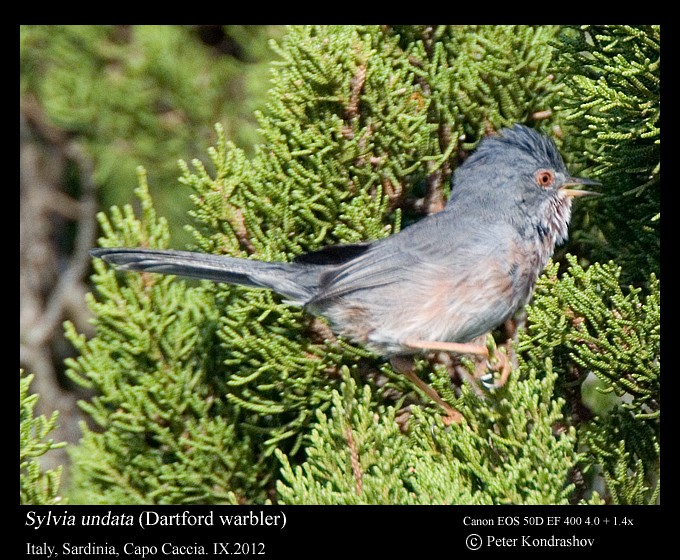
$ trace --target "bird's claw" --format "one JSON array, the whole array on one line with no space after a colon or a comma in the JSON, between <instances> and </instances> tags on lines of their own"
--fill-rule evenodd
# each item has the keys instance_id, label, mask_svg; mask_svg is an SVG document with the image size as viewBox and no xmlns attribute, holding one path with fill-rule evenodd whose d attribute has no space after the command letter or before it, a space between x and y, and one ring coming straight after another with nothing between
<instances>
[{"instance_id":1,"label":"bird's claw","mask_svg":"<svg viewBox=\"0 0 680 560\"><path fill-rule=\"evenodd\" d=\"M488 359L479 364L475 376L487 390L502 388L506 383L509 377L511 370L511 366L510 361L507 355L496 348L490 351ZM500 374L497 378L493 372L497 372Z\"/></svg>"}]
</instances>

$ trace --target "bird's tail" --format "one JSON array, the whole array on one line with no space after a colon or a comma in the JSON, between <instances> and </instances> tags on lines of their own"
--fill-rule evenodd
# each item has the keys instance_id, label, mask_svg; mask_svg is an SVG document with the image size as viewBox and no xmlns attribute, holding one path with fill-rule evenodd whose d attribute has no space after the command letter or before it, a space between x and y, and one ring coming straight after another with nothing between
<instances>
[{"instance_id":1,"label":"bird's tail","mask_svg":"<svg viewBox=\"0 0 680 560\"><path fill-rule=\"evenodd\" d=\"M92 255L114 265L120 270L170 274L259 288L271 289L289 299L291 303L302 305L312 297L318 284L319 266L298 263L268 262L185 251L121 248L98 248L90 251Z\"/></svg>"}]
</instances>

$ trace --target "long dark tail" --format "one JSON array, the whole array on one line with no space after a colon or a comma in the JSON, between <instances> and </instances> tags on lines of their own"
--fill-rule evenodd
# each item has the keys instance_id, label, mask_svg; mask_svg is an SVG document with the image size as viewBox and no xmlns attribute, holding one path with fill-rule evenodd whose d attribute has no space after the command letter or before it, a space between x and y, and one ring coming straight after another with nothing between
<instances>
[{"instance_id":1,"label":"long dark tail","mask_svg":"<svg viewBox=\"0 0 680 560\"><path fill-rule=\"evenodd\" d=\"M321 267L313 265L300 263L268 262L184 251L123 248L99 248L89 251L92 255L114 265L120 270L141 271L176 275L259 288L271 289L289 298L292 303L303 305L315 294Z\"/></svg>"}]
</instances>

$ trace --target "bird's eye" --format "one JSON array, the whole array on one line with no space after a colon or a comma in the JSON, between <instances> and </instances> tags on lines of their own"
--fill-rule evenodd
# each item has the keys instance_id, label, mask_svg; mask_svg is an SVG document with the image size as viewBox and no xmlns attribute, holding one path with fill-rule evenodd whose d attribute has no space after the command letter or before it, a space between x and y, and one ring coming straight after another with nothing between
<instances>
[{"instance_id":1,"label":"bird's eye","mask_svg":"<svg viewBox=\"0 0 680 560\"><path fill-rule=\"evenodd\" d=\"M546 169L542 169L537 171L535 175L535 180L538 186L544 188L548 188L554 183L555 177L554 173L551 171Z\"/></svg>"}]
</instances>

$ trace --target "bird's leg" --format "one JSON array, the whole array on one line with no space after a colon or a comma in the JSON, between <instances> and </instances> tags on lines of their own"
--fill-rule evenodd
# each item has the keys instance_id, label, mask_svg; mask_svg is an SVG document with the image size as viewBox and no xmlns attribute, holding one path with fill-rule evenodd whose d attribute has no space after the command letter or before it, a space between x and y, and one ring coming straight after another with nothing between
<instances>
[{"instance_id":1,"label":"bird's leg","mask_svg":"<svg viewBox=\"0 0 680 560\"><path fill-rule=\"evenodd\" d=\"M472 354L481 356L487 358L489 357L489 352L487 347L483 345L471 343L461 343L434 341L428 341L416 339L409 339L403 342L403 345L412 349L434 351L440 351L459 354Z\"/></svg>"},{"instance_id":2,"label":"bird's leg","mask_svg":"<svg viewBox=\"0 0 680 560\"><path fill-rule=\"evenodd\" d=\"M412 359L405 356L395 356L390 359L391 364L395 370L406 377L420 389L432 400L438 404L446 413L444 420L445 424L449 425L453 423L458 423L462 418L461 413L456 410L443 400L439 394L429 385L417 376Z\"/></svg>"}]
</instances>

